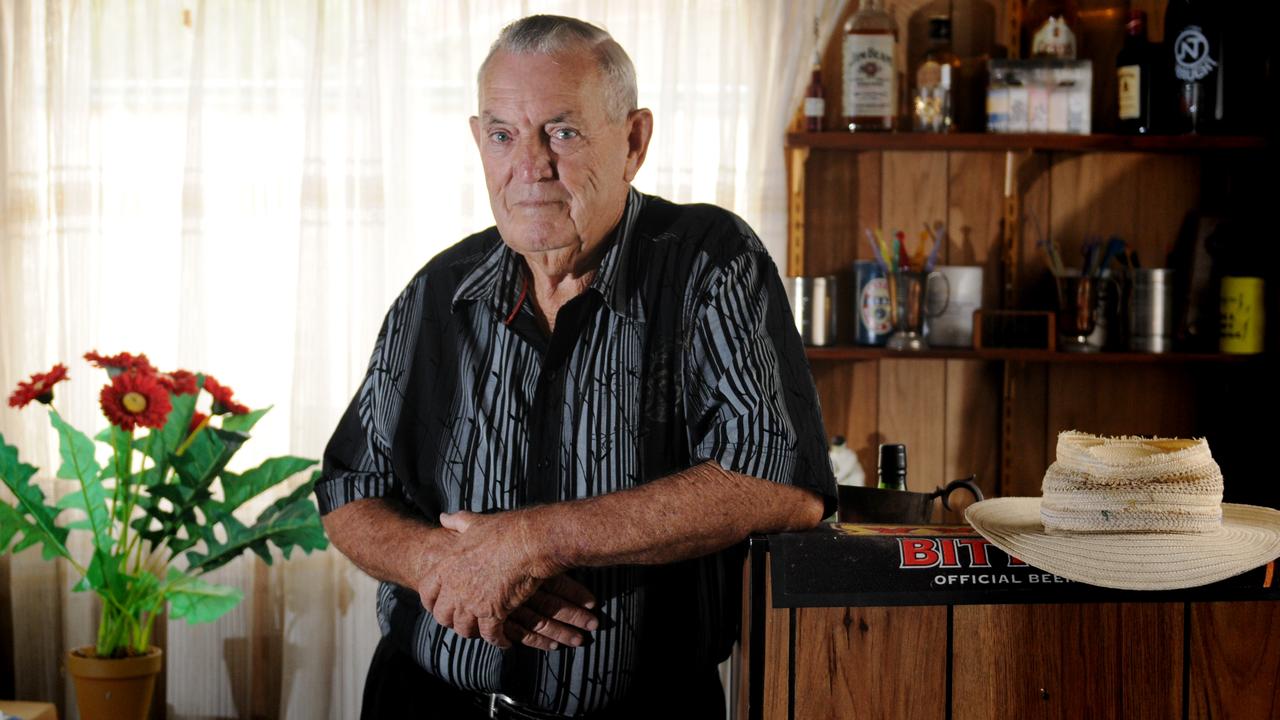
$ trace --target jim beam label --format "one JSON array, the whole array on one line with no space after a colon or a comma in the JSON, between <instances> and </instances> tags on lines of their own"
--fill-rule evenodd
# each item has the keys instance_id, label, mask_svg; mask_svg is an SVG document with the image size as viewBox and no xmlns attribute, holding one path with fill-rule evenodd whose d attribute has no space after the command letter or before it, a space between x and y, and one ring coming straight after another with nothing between
<instances>
[{"instance_id":1,"label":"jim beam label","mask_svg":"<svg viewBox=\"0 0 1280 720\"><path fill-rule=\"evenodd\" d=\"M893 58L894 54L894 37L887 34L850 34L845 37L843 48L844 83L843 108L845 117L890 117L894 115L896 92Z\"/></svg>"},{"instance_id":2,"label":"jim beam label","mask_svg":"<svg viewBox=\"0 0 1280 720\"><path fill-rule=\"evenodd\" d=\"M1122 120L1139 118L1140 114L1141 72L1141 67L1137 65L1119 66L1117 70L1119 97L1119 118Z\"/></svg>"},{"instance_id":3,"label":"jim beam label","mask_svg":"<svg viewBox=\"0 0 1280 720\"><path fill-rule=\"evenodd\" d=\"M1176 77L1183 82L1197 82L1209 75L1218 64L1211 58L1211 46L1201 27L1194 25L1189 25L1178 35L1174 43L1175 71Z\"/></svg>"}]
</instances>

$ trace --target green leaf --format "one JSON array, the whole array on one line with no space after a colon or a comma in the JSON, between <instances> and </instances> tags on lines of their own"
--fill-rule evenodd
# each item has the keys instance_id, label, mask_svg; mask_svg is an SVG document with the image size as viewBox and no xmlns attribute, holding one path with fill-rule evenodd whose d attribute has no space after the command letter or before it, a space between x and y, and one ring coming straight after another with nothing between
<instances>
[{"instance_id":1,"label":"green leaf","mask_svg":"<svg viewBox=\"0 0 1280 720\"><path fill-rule=\"evenodd\" d=\"M186 556L190 570L203 573L226 564L246 550L254 552L267 563L271 564L270 545L278 546L287 560L294 548L301 548L305 553L326 548L328 544L318 512L310 497L318 472L289 495L278 500L262 512L253 526L245 527L231 515L221 521L227 535L226 542L217 542L210 533L205 539L207 554L191 550Z\"/></svg>"},{"instance_id":2,"label":"green leaf","mask_svg":"<svg viewBox=\"0 0 1280 720\"><path fill-rule=\"evenodd\" d=\"M268 407L252 411L246 414L225 416L221 423L221 428L224 430L248 433L265 414L272 409L273 405Z\"/></svg>"},{"instance_id":3,"label":"green leaf","mask_svg":"<svg viewBox=\"0 0 1280 720\"><path fill-rule=\"evenodd\" d=\"M5 537L5 542L0 543L0 552L4 551L7 544L17 533L22 533L22 539L11 549L14 553L38 543L42 543L45 560L58 556L70 558L65 543L69 530L56 526L55 521L58 510L45 504L45 497L40 488L30 482L36 471L36 467L20 462L16 447L7 445L0 434L0 479L16 498L17 506L1 505L10 512L0 512L0 536Z\"/></svg>"},{"instance_id":4,"label":"green leaf","mask_svg":"<svg viewBox=\"0 0 1280 720\"><path fill-rule=\"evenodd\" d=\"M99 476L101 469L94 457L94 444L88 437L65 422L56 412L50 409L50 421L59 433L62 463L57 477L81 481L81 490L87 497L87 507L89 518L96 530L94 539L96 547L109 554L112 544L110 515L107 505L107 494Z\"/></svg>"},{"instance_id":5,"label":"green leaf","mask_svg":"<svg viewBox=\"0 0 1280 720\"><path fill-rule=\"evenodd\" d=\"M87 476L97 478L101 470L95 458L95 447L92 441L81 432L65 422L56 411L50 409L50 421L59 434L59 442L62 464L57 473L58 478L77 480Z\"/></svg>"},{"instance_id":6,"label":"green leaf","mask_svg":"<svg viewBox=\"0 0 1280 720\"><path fill-rule=\"evenodd\" d=\"M221 477L224 496L220 514L229 514L250 499L316 464L316 461L292 456L269 458L258 466L239 475L226 471L222 473Z\"/></svg>"},{"instance_id":7,"label":"green leaf","mask_svg":"<svg viewBox=\"0 0 1280 720\"><path fill-rule=\"evenodd\" d=\"M179 476L181 483L191 488L207 488L248 438L247 434L210 428L210 432L201 432L181 456L173 456L172 463Z\"/></svg>"},{"instance_id":8,"label":"green leaf","mask_svg":"<svg viewBox=\"0 0 1280 720\"><path fill-rule=\"evenodd\" d=\"M208 583L198 578L190 577L175 569L170 569L169 581L173 586L165 593L170 605L170 617L176 619L185 618L191 624L211 622L217 619L235 607L243 599L243 593L236 588Z\"/></svg>"},{"instance_id":9,"label":"green leaf","mask_svg":"<svg viewBox=\"0 0 1280 720\"><path fill-rule=\"evenodd\" d=\"M165 425L155 440L151 451L153 459L164 460L172 453L176 451L187 438L187 432L194 410L198 395L170 395L173 407Z\"/></svg>"}]
</instances>

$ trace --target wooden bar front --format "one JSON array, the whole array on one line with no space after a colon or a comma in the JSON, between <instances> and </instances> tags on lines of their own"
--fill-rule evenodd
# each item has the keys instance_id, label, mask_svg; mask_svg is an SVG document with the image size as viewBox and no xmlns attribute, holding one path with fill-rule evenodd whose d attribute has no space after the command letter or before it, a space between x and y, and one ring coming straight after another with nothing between
<instances>
[{"instance_id":1,"label":"wooden bar front","mask_svg":"<svg viewBox=\"0 0 1280 720\"><path fill-rule=\"evenodd\" d=\"M734 717L740 720L801 720L871 718L975 718L1280 718L1280 603L1274 600L1184 601L1136 602L918 605L867 607L774 607L768 542L755 538L744 572L743 630Z\"/></svg>"}]
</instances>

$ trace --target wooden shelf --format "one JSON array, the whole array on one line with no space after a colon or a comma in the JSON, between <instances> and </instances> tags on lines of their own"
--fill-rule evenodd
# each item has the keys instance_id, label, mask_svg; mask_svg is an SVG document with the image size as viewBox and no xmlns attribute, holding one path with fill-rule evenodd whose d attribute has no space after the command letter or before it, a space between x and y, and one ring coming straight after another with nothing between
<instances>
[{"instance_id":1,"label":"wooden shelf","mask_svg":"<svg viewBox=\"0 0 1280 720\"><path fill-rule=\"evenodd\" d=\"M792 133L787 135L787 147L858 151L895 150L938 151L1008 151L1015 150L1078 152L1165 152L1176 153L1263 149L1271 146L1268 138L1261 136L1154 135L1144 136L1118 135L1020 134L970 133L937 134L900 132L882 133L869 132L860 133L834 131L817 133Z\"/></svg>"},{"instance_id":2,"label":"wooden shelf","mask_svg":"<svg viewBox=\"0 0 1280 720\"><path fill-rule=\"evenodd\" d=\"M958 348L939 348L920 351L891 351L876 347L850 346L830 346L826 347L806 347L806 354L811 361L865 361L895 359L942 359L1033 362L1048 363L1143 364L1220 363L1227 364L1241 364L1261 359L1262 355L1237 355L1213 353L1146 353L1112 352L1079 353L1023 349L989 349L977 350Z\"/></svg>"}]
</instances>

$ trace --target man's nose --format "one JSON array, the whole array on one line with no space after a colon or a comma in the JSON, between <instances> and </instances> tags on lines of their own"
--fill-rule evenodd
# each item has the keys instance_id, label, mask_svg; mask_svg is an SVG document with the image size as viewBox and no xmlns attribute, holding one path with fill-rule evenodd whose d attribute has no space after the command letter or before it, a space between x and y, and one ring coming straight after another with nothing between
<instances>
[{"instance_id":1,"label":"man's nose","mask_svg":"<svg viewBox=\"0 0 1280 720\"><path fill-rule=\"evenodd\" d=\"M533 182L554 177L554 160L549 146L548 139L540 134L526 134L524 138L519 141L515 160L517 177L526 182Z\"/></svg>"}]
</instances>

